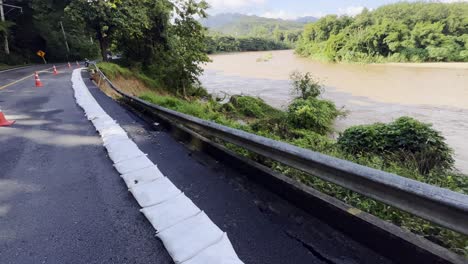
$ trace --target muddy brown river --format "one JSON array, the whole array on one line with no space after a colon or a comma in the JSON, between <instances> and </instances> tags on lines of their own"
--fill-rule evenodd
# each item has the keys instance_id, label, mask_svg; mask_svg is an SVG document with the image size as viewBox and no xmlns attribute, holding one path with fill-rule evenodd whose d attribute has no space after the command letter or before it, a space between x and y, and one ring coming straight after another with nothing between
<instances>
[{"instance_id":1,"label":"muddy brown river","mask_svg":"<svg viewBox=\"0 0 468 264\"><path fill-rule=\"evenodd\" d=\"M211 94L243 94L257 96L276 107L285 108L291 100L289 74L294 71L310 72L324 84L325 88L324 98L332 100L340 107L344 107L349 113L345 118L339 119L336 123L336 131L341 131L352 125L367 124L378 122L389 122L401 116L411 116L425 122L432 123L434 128L442 132L448 143L455 151L457 169L464 173L468 173L468 63L418 64L392 64L372 65L350 64L334 64L322 63L298 57L291 50L283 51L234 53L211 56L213 62L206 65L201 81ZM270 53L273 57L267 61L257 60L261 58L268 58Z\"/></svg>"}]
</instances>

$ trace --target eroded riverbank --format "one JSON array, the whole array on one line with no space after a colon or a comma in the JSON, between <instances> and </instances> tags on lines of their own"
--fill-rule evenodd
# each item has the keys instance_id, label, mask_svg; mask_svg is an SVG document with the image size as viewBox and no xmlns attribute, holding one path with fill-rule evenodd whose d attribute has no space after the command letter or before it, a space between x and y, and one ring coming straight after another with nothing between
<instances>
[{"instance_id":1,"label":"eroded riverbank","mask_svg":"<svg viewBox=\"0 0 468 264\"><path fill-rule=\"evenodd\" d=\"M304 72L309 71L323 81L327 88L324 97L333 101L340 107L345 107L349 112L347 117L339 120L336 124L337 131L341 131L350 126L360 124L367 124L377 122L388 122L402 115L412 116L422 121L432 123L436 129L441 131L446 138L449 145L456 151L456 167L463 172L468 174L468 141L464 138L468 133L468 70L460 66L449 68L404 66L394 65L362 65L328 64L314 62L307 59L296 57L292 51L274 51L272 52L256 52L216 55L212 56L213 62L207 65L205 73L201 79L204 86L212 93L225 92L229 94L245 94L259 96L274 107L286 107L291 98L289 76L292 71L297 70ZM257 58L269 53L273 55L272 59L266 62L257 62Z\"/></svg>"}]
</instances>

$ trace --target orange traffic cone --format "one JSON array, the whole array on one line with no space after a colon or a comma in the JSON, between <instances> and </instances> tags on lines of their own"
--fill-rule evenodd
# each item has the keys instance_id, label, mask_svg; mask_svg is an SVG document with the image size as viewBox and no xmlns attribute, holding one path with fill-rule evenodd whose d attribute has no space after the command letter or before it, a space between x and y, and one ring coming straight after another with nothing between
<instances>
[{"instance_id":1,"label":"orange traffic cone","mask_svg":"<svg viewBox=\"0 0 468 264\"><path fill-rule=\"evenodd\" d=\"M55 64L53 67L53 74L56 75L58 74Z\"/></svg>"},{"instance_id":2,"label":"orange traffic cone","mask_svg":"<svg viewBox=\"0 0 468 264\"><path fill-rule=\"evenodd\" d=\"M68 68L72 68L72 67L69 61L68 63Z\"/></svg>"},{"instance_id":3,"label":"orange traffic cone","mask_svg":"<svg viewBox=\"0 0 468 264\"><path fill-rule=\"evenodd\" d=\"M14 121L8 121L5 117L1 109L0 110L0 127L3 126L10 126L16 122Z\"/></svg>"},{"instance_id":4,"label":"orange traffic cone","mask_svg":"<svg viewBox=\"0 0 468 264\"><path fill-rule=\"evenodd\" d=\"M38 87L42 87L43 85L41 81L37 72L35 72L35 86Z\"/></svg>"}]
</instances>

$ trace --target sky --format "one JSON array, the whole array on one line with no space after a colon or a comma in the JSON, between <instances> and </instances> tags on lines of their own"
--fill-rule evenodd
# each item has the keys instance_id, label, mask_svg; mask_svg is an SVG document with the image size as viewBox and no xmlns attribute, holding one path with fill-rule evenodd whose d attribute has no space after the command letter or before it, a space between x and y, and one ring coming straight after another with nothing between
<instances>
[{"instance_id":1,"label":"sky","mask_svg":"<svg viewBox=\"0 0 468 264\"><path fill-rule=\"evenodd\" d=\"M374 9L382 5L397 2L400 0L314 0L228 0L206 0L211 6L208 13L212 15L222 13L239 13L273 18L294 19L298 17L309 16L321 17L328 14L351 15L356 15L360 13L363 8ZM468 2L468 0L441 0L438 2Z\"/></svg>"}]
</instances>

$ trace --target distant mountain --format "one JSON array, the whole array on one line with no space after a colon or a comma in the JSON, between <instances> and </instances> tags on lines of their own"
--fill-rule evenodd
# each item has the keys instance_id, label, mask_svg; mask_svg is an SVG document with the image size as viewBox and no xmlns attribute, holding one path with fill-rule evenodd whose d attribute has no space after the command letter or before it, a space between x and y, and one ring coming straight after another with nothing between
<instances>
[{"instance_id":1,"label":"distant mountain","mask_svg":"<svg viewBox=\"0 0 468 264\"><path fill-rule=\"evenodd\" d=\"M277 19L231 13L225 13L212 16L209 17L200 21L203 25L212 31L224 34L236 36L256 36L270 34L277 28L281 31L301 31L306 23L309 23L317 20L317 18L311 17L304 17L293 20L289 20Z\"/></svg>"},{"instance_id":2,"label":"distant mountain","mask_svg":"<svg viewBox=\"0 0 468 264\"><path fill-rule=\"evenodd\" d=\"M300 17L294 20L297 22L304 24L311 23L317 21L319 18L311 16L307 16L303 17Z\"/></svg>"},{"instance_id":3,"label":"distant mountain","mask_svg":"<svg viewBox=\"0 0 468 264\"><path fill-rule=\"evenodd\" d=\"M235 23L242 20L243 17L247 17L245 15L239 14L229 13L225 13L227 14L220 14L212 16L207 17L209 18L203 19L201 21L202 25L208 28L212 28L212 29L224 27L226 25L231 23Z\"/></svg>"}]
</instances>

